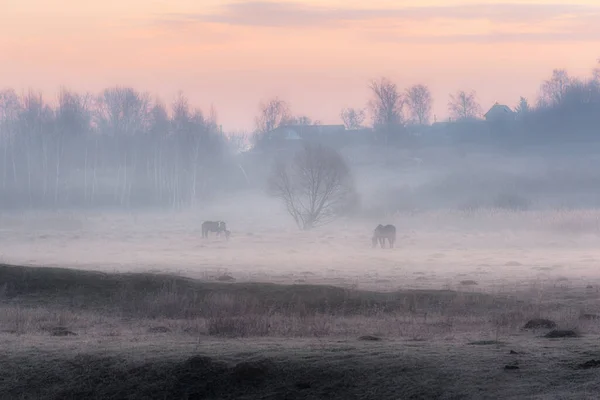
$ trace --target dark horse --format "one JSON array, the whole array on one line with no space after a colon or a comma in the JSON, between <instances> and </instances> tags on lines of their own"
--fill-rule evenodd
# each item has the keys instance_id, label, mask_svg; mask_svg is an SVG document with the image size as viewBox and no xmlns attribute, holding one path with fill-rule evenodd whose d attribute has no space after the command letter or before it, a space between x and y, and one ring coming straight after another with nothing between
<instances>
[{"instance_id":1,"label":"dark horse","mask_svg":"<svg viewBox=\"0 0 600 400\"><path fill-rule=\"evenodd\" d=\"M216 232L217 236L220 236L220 233L227 231L225 222L221 221L206 221L202 223L202 237L207 239L209 231L210 232Z\"/></svg>"},{"instance_id":2,"label":"dark horse","mask_svg":"<svg viewBox=\"0 0 600 400\"><path fill-rule=\"evenodd\" d=\"M396 229L394 225L386 225L384 226L380 224L375 228L372 240L372 248L376 247L378 241L382 249L385 247L385 239L387 239L391 248L394 248L394 243L396 239Z\"/></svg>"}]
</instances>

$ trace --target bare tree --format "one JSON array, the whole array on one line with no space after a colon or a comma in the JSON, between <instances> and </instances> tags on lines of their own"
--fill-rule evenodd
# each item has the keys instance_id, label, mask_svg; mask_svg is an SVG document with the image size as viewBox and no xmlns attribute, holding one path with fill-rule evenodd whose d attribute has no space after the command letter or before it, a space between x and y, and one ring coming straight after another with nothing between
<instances>
[{"instance_id":1,"label":"bare tree","mask_svg":"<svg viewBox=\"0 0 600 400\"><path fill-rule=\"evenodd\" d=\"M4 89L0 91L0 144L2 147L2 163L0 167L2 168L2 193L7 193L8 178L9 170L9 159L14 184L18 181L17 176L16 155L14 149L14 145L19 115L22 108L21 100L17 94L13 89Z\"/></svg>"},{"instance_id":2,"label":"bare tree","mask_svg":"<svg viewBox=\"0 0 600 400\"><path fill-rule=\"evenodd\" d=\"M345 108L341 110L340 116L347 130L348 129L360 129L366 117L366 113L363 109L349 108Z\"/></svg>"},{"instance_id":3,"label":"bare tree","mask_svg":"<svg viewBox=\"0 0 600 400\"><path fill-rule=\"evenodd\" d=\"M405 101L401 94L398 90L397 85L386 78L382 78L378 81L375 80L370 83L370 88L374 97L369 103L372 112L373 124L376 126L382 126L389 127L402 124L403 121L402 114Z\"/></svg>"},{"instance_id":4,"label":"bare tree","mask_svg":"<svg viewBox=\"0 0 600 400\"><path fill-rule=\"evenodd\" d=\"M190 109L189 100L182 92L178 92L178 93L171 105L171 118L172 132L173 132L179 135L190 133L191 128L192 112Z\"/></svg>"},{"instance_id":5,"label":"bare tree","mask_svg":"<svg viewBox=\"0 0 600 400\"><path fill-rule=\"evenodd\" d=\"M269 183L269 191L271 195L282 200L286 207L287 211L293 218L299 228L305 230L331 222L346 211L355 199L354 185L349 168L340 154L333 149L320 144L306 143L295 155L290 162L279 161L275 163Z\"/></svg>"},{"instance_id":6,"label":"bare tree","mask_svg":"<svg viewBox=\"0 0 600 400\"><path fill-rule=\"evenodd\" d=\"M386 78L382 78L378 81L371 81L370 88L374 96L368 104L371 111L373 126L378 133L382 134L385 144L390 143L390 139L397 138L401 130L404 126L403 115L403 109L405 100L395 84Z\"/></svg>"},{"instance_id":7,"label":"bare tree","mask_svg":"<svg viewBox=\"0 0 600 400\"><path fill-rule=\"evenodd\" d=\"M433 99L432 100L432 95L428 87L422 84L418 84L411 87L406 90L406 102L410 112L412 120L420 125L428 124L430 118Z\"/></svg>"},{"instance_id":8,"label":"bare tree","mask_svg":"<svg viewBox=\"0 0 600 400\"><path fill-rule=\"evenodd\" d=\"M58 97L58 107L56 111L56 121L58 133L66 134L70 136L78 134L83 135L90 131L92 119L92 96L89 94L80 94L71 91L63 87L60 91Z\"/></svg>"},{"instance_id":9,"label":"bare tree","mask_svg":"<svg viewBox=\"0 0 600 400\"><path fill-rule=\"evenodd\" d=\"M117 135L122 134L128 134L130 135L144 131L148 127L150 120L149 116L150 102L150 96L146 93L141 93L131 88L118 86L109 89L105 89L97 99L97 124L103 132Z\"/></svg>"},{"instance_id":10,"label":"bare tree","mask_svg":"<svg viewBox=\"0 0 600 400\"><path fill-rule=\"evenodd\" d=\"M450 99L448 105L448 109L451 117L455 120L462 120L475 118L481 114L481 108L476 99L476 92L472 91L468 93L464 91L459 91L454 95L450 94Z\"/></svg>"},{"instance_id":11,"label":"bare tree","mask_svg":"<svg viewBox=\"0 0 600 400\"><path fill-rule=\"evenodd\" d=\"M314 120L314 121L309 117L305 115L300 115L298 116L291 117L283 122L287 123L285 124L296 125L319 125L321 122L318 120Z\"/></svg>"},{"instance_id":12,"label":"bare tree","mask_svg":"<svg viewBox=\"0 0 600 400\"><path fill-rule=\"evenodd\" d=\"M17 120L19 114L22 107L21 101L17 93L12 89L4 89L0 91L0 124L3 124L2 128L8 128L4 124L8 125L8 124L13 123ZM6 133L8 132L2 131L1 133Z\"/></svg>"},{"instance_id":13,"label":"bare tree","mask_svg":"<svg viewBox=\"0 0 600 400\"><path fill-rule=\"evenodd\" d=\"M256 118L255 122L256 126L256 132L259 134L264 134L284 124L291 119L290 107L287 102L277 97L276 97L265 103L261 102L259 106L259 114Z\"/></svg>"},{"instance_id":14,"label":"bare tree","mask_svg":"<svg viewBox=\"0 0 600 400\"><path fill-rule=\"evenodd\" d=\"M539 100L540 106L554 106L560 104L573 81L566 70L562 69L554 69L550 79L544 81L541 86L541 91Z\"/></svg>"},{"instance_id":15,"label":"bare tree","mask_svg":"<svg viewBox=\"0 0 600 400\"><path fill-rule=\"evenodd\" d=\"M149 115L149 132L156 136L162 135L166 136L169 131L169 117L167 109L165 104L159 99L157 99L150 110Z\"/></svg>"}]
</instances>

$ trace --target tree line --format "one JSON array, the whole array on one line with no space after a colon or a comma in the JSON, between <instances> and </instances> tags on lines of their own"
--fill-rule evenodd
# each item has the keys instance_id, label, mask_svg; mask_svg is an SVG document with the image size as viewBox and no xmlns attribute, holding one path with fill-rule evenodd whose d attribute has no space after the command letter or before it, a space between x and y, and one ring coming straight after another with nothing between
<instances>
[{"instance_id":1,"label":"tree line","mask_svg":"<svg viewBox=\"0 0 600 400\"><path fill-rule=\"evenodd\" d=\"M60 90L56 106L50 105L39 92L31 91L19 96L13 89L0 90L0 204L1 208L22 207L83 207L190 206L209 198L220 190L227 190L236 185L239 178L232 165L232 143L220 130L214 108L207 114L190 106L188 99L180 93L169 106L147 94L125 87L113 87L96 94L82 94L64 89Z\"/></svg>"},{"instance_id":2,"label":"tree line","mask_svg":"<svg viewBox=\"0 0 600 400\"><path fill-rule=\"evenodd\" d=\"M538 97L532 103L523 96L511 109L515 112L516 124L510 128L517 133L526 133L532 135L554 133L576 130L582 131L597 130L600 123L600 66L593 69L591 75L582 79L573 77L564 69L555 69L550 77L542 82ZM353 130L369 127L380 133L385 140L403 137L411 127L429 126L432 121L433 96L428 86L423 84L415 84L403 90L389 78L383 77L369 82L371 97L364 107L355 107L343 108L340 113L340 119L347 129ZM318 123L305 116L293 116L289 103L277 96L260 104L255 123L255 143L259 142L265 133L282 125ZM448 122L459 123L464 128L466 123L480 119L485 111L480 104L475 90L459 90L449 95L447 106L449 117ZM433 122L442 122L433 116Z\"/></svg>"},{"instance_id":3,"label":"tree line","mask_svg":"<svg viewBox=\"0 0 600 400\"><path fill-rule=\"evenodd\" d=\"M243 145L244 137L225 135L218 124L216 111L213 107L207 113L190 105L188 99L180 92L169 105L133 88L116 86L97 93L79 93L63 88L59 91L56 102L48 103L41 93L31 90L21 95L12 89L0 89L0 209L15 207L137 207L141 206L172 207L193 206L215 197L219 192L236 190L247 186L248 176L234 155ZM557 69L542 83L539 97L532 104L522 97L516 106L517 122L508 128L511 132L535 138L572 137L577 134L597 134L600 126L600 68L595 68L589 77L582 79L573 78L564 70ZM340 111L340 119L347 128L355 130L370 126L386 143L405 137L412 127L429 126L432 121L433 96L427 85L417 84L401 90L391 79L381 78L369 82L371 97L364 107L345 108ZM259 144L267 132L286 124L310 125L319 123L308 116L292 114L290 104L278 97L260 103L253 133L254 143ZM450 118L462 129L471 129L464 123L481 117L482 110L475 91L461 90L449 96L448 107Z\"/></svg>"}]
</instances>

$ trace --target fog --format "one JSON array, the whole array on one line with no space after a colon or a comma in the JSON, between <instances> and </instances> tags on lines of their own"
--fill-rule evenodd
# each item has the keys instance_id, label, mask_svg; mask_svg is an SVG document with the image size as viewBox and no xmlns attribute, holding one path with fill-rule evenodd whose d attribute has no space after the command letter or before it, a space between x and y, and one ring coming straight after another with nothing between
<instances>
[{"instance_id":1,"label":"fog","mask_svg":"<svg viewBox=\"0 0 600 400\"><path fill-rule=\"evenodd\" d=\"M585 80L570 78L565 71L556 70L542 86L535 106L522 99L510 119L483 119L486 110L476 103L476 94L462 91L450 97L449 109L455 118L430 124L430 101L423 85L403 91L386 79L371 81L372 96L366 109L344 109L341 114L345 129L319 133L318 123L305 116L293 116L290 105L277 97L260 103L253 133L235 134L224 132L214 109L207 113L192 107L183 94L168 105L132 88L112 87L99 94L81 94L62 89L55 105L33 90L21 97L9 88L0 93L1 140L0 185L0 257L3 262L106 270L174 272L205 279L223 278L288 283L322 283L387 290L403 287L457 287L463 281L474 280L479 288L530 285L541 280L596 280L600 177L597 167L600 147L600 88L597 75ZM355 199L352 207L336 214L330 223L300 230L282 201L267 190L278 162L291 162L305 143L320 143L340 155L348 171ZM377 224L395 224L398 234L395 249L371 248L371 237ZM229 240L211 233L203 240L200 226L205 221L225 221L232 235ZM302 134L290 141L289 128Z\"/></svg>"},{"instance_id":2,"label":"fog","mask_svg":"<svg viewBox=\"0 0 600 400\"><path fill-rule=\"evenodd\" d=\"M245 134L223 130L216 110L196 110L182 93L168 105L132 88L114 87L95 95L61 90L56 104L33 91L21 96L9 88L0 92L0 334L6 354L1 392L12 398L228 398L241 397L308 398L450 398L526 398L531 395L582 398L598 392L595 355L600 330L598 309L600 208L600 84L598 73L586 79L572 79L565 71L555 70L533 103L521 98L516 108L478 105L475 92L459 91L449 97L450 120L440 122L431 116L431 95L424 84L402 89L384 77L370 82L371 96L365 108L343 108L339 125L325 125L293 112L292 106L278 96L259 102L255 126Z\"/></svg>"}]
</instances>

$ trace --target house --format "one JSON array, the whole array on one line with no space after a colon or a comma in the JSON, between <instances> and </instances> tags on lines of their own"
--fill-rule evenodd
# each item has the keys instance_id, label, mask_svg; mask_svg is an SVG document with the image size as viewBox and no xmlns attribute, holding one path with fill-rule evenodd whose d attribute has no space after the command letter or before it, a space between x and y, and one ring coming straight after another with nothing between
<instances>
[{"instance_id":1,"label":"house","mask_svg":"<svg viewBox=\"0 0 600 400\"><path fill-rule=\"evenodd\" d=\"M516 113L509 107L505 105L500 104L496 102L484 116L487 122L500 122L513 121L516 117Z\"/></svg>"},{"instance_id":2,"label":"house","mask_svg":"<svg viewBox=\"0 0 600 400\"><path fill-rule=\"evenodd\" d=\"M350 133L354 132L346 130L344 125L283 125L268 132L265 136L266 141L265 145L273 145L277 147L289 147L298 145L304 141L316 142L336 147L340 145L345 145L349 140L355 136Z\"/></svg>"}]
</instances>

